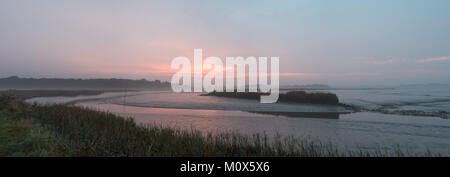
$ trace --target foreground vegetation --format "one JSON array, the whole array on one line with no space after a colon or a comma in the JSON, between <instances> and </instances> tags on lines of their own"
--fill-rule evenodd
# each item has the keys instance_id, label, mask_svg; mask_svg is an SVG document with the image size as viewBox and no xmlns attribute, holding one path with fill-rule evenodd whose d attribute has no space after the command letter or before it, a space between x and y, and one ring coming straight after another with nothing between
<instances>
[{"instance_id":1,"label":"foreground vegetation","mask_svg":"<svg viewBox=\"0 0 450 177\"><path fill-rule=\"evenodd\" d=\"M290 91L286 93L281 93L280 92L278 101L281 102L294 103L298 103L321 104L326 104L335 105L339 104L339 100L337 96L335 94L331 93L324 93L314 92L310 93L303 91ZM237 98L250 99L259 100L262 94L263 95L267 95L266 93L256 92L218 92L215 91L201 95L206 96L211 96L226 97Z\"/></svg>"},{"instance_id":2,"label":"foreground vegetation","mask_svg":"<svg viewBox=\"0 0 450 177\"><path fill-rule=\"evenodd\" d=\"M258 134L251 136L245 136L234 133L210 134L203 134L195 130L187 131L151 125L141 126L136 124L133 119L120 117L110 113L96 111L85 108L67 105L43 105L29 104L12 96L0 96L0 123L2 127L0 141L0 156L7 156L315 156L398 156L411 155L398 151L391 153L378 151L374 152L360 151L339 151L330 144L323 144L311 141L278 136L271 138L264 134Z\"/></svg>"},{"instance_id":3,"label":"foreground vegetation","mask_svg":"<svg viewBox=\"0 0 450 177\"><path fill-rule=\"evenodd\" d=\"M0 157L13 156L17 157L22 156L54 156L63 155L58 152L57 146L54 143L58 141L50 132L46 130L41 127L34 125L30 120L17 118L13 118L9 117L2 112L0 114Z\"/></svg>"}]
</instances>

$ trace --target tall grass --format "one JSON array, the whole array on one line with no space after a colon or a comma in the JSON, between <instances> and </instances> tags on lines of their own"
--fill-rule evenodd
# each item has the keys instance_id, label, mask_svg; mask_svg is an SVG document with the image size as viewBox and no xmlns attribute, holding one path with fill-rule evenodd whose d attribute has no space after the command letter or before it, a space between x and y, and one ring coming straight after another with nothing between
<instances>
[{"instance_id":1,"label":"tall grass","mask_svg":"<svg viewBox=\"0 0 450 177\"><path fill-rule=\"evenodd\" d=\"M329 146L304 141L300 142L291 137L284 138L280 137L275 138L275 141L269 141L269 136L262 134L257 134L253 136L244 136L234 133L209 134L205 135L195 130L189 131L151 125L139 126L130 118L123 118L110 113L94 111L89 109L74 106L58 105L46 105L42 106L34 105L29 107L33 117L51 131L67 140L66 147L67 153L71 156L339 156L344 155L338 153Z\"/></svg>"},{"instance_id":2,"label":"tall grass","mask_svg":"<svg viewBox=\"0 0 450 177\"><path fill-rule=\"evenodd\" d=\"M11 118L6 114L0 111L0 156L3 157L7 156L20 157L51 156L59 156L63 155L59 149L57 144L58 140L47 130L34 124L30 119L17 118Z\"/></svg>"}]
</instances>

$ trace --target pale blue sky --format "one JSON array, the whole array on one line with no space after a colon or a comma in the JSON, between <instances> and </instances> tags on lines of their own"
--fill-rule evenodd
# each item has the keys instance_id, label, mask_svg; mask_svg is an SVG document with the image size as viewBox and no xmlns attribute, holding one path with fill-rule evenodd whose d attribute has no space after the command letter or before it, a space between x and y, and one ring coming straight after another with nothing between
<instances>
[{"instance_id":1,"label":"pale blue sky","mask_svg":"<svg viewBox=\"0 0 450 177\"><path fill-rule=\"evenodd\" d=\"M106 77L140 78L169 80L171 73L167 71L173 58L180 55L192 56L193 48L204 48L204 55L229 56L280 56L280 71L291 75L280 79L283 84L291 83L299 84L323 83L337 86L360 85L385 85L419 83L450 83L450 0L363 0L259 1L114 1L110 0L98 1L58 1L43 1L1 0L0 5L0 77L15 75L26 77L81 77L85 78Z\"/></svg>"}]
</instances>

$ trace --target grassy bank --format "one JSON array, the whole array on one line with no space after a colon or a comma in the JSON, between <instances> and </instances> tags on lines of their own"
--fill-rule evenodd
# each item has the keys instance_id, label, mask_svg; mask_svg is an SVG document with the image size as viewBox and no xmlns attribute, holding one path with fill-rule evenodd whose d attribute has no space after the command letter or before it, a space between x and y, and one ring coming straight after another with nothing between
<instances>
[{"instance_id":1,"label":"grassy bank","mask_svg":"<svg viewBox=\"0 0 450 177\"><path fill-rule=\"evenodd\" d=\"M211 134L205 135L196 130L186 131L151 125L139 126L130 118L124 118L105 112L101 112L75 106L54 104L50 105L32 105L10 96L1 96L0 101L0 117L2 128L2 138L1 142L2 152L1 156L315 156L402 156L411 154L405 154L400 151L389 153L379 151L375 152L359 151L339 151L330 144L325 144L304 140L300 140L290 137L275 136L271 141L265 134L256 134L252 136L245 136L234 133Z\"/></svg>"},{"instance_id":2,"label":"grassy bank","mask_svg":"<svg viewBox=\"0 0 450 177\"><path fill-rule=\"evenodd\" d=\"M14 118L0 111L0 156L3 157L13 156L14 157L33 157L60 156L65 155L58 149L59 147L56 142L60 141L53 136L49 131L41 127L37 124L34 124L31 120L14 117Z\"/></svg>"},{"instance_id":3,"label":"grassy bank","mask_svg":"<svg viewBox=\"0 0 450 177\"><path fill-rule=\"evenodd\" d=\"M290 91L286 93L280 93L279 96L278 102L294 103L298 103L321 104L326 104L335 105L339 104L339 100L337 96L335 94L331 93L322 93L316 92L310 93L303 91ZM254 92L218 92L215 91L213 92L202 94L204 96L211 96L226 97L237 98L248 99L259 100L262 94L263 95L267 95L266 93Z\"/></svg>"}]
</instances>

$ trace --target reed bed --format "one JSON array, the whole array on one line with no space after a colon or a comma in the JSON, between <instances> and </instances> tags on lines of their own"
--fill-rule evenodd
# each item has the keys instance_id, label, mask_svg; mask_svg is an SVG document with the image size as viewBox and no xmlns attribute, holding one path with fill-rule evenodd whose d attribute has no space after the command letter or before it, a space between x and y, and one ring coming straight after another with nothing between
<instances>
[{"instance_id":1,"label":"reed bed","mask_svg":"<svg viewBox=\"0 0 450 177\"><path fill-rule=\"evenodd\" d=\"M339 101L338 97L334 93L311 92L311 93L303 91L290 91L286 93L281 93L280 92L278 102L297 103L320 104L338 105ZM248 99L259 100L262 95L268 95L268 93L254 92L218 92L214 91L212 92L201 95L204 96L213 96L224 97L237 98Z\"/></svg>"}]
</instances>

